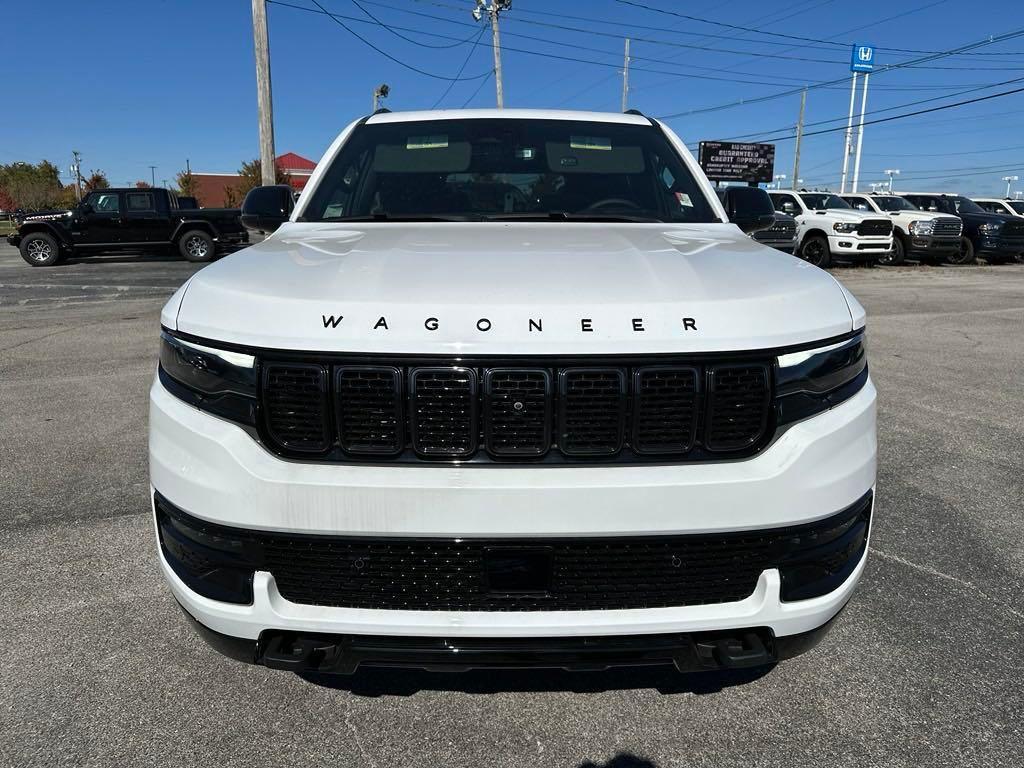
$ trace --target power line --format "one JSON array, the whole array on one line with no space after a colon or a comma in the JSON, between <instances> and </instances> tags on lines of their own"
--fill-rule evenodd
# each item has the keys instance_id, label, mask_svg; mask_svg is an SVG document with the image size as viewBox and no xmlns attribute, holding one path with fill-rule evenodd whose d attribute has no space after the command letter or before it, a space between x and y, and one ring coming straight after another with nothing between
<instances>
[{"instance_id":1,"label":"power line","mask_svg":"<svg viewBox=\"0 0 1024 768\"><path fill-rule=\"evenodd\" d=\"M456 74L456 77L460 76L464 70L476 49L476 45L486 29L485 27L480 29L465 59ZM445 90L432 106L431 109L436 109L448 95L454 86L456 81L449 82Z\"/></svg>"},{"instance_id":2,"label":"power line","mask_svg":"<svg viewBox=\"0 0 1024 768\"><path fill-rule=\"evenodd\" d=\"M646 10L698 22L748 33L760 34L808 43L846 48L850 48L853 44L852 42L839 42L832 40L806 37L782 33L751 30L742 26L717 21L647 5L635 0L614 0L620 4L637 7ZM876 50L918 54L934 54L942 52L877 46Z\"/></svg>"},{"instance_id":3,"label":"power line","mask_svg":"<svg viewBox=\"0 0 1024 768\"><path fill-rule=\"evenodd\" d=\"M335 15L326 10L317 0L310 0L321 12L362 42L386 58L404 68L422 75L441 80L452 81L474 80L489 76L490 72L468 77L457 77L453 78L424 70L402 61L388 53L356 32ZM267 0L279 5L288 5L277 0ZM299 6L289 6L310 11L313 10Z\"/></svg>"},{"instance_id":4,"label":"power line","mask_svg":"<svg viewBox=\"0 0 1024 768\"><path fill-rule=\"evenodd\" d=\"M448 49L460 46L472 39L472 35L465 39L448 44L436 45L420 42L402 34L380 20L356 0L351 0L352 3L367 16L379 25L383 27L397 37L418 46L433 49Z\"/></svg>"},{"instance_id":5,"label":"power line","mask_svg":"<svg viewBox=\"0 0 1024 768\"><path fill-rule=\"evenodd\" d=\"M493 72L493 70L488 76L479 83L477 87L467 100L463 103L462 108L466 108L471 101L475 98L482 88L484 84L486 84Z\"/></svg>"},{"instance_id":6,"label":"power line","mask_svg":"<svg viewBox=\"0 0 1024 768\"><path fill-rule=\"evenodd\" d=\"M861 125L868 125L889 122L915 116L958 107L1024 92L1024 87L1014 89L958 102L903 114L872 120L863 121ZM847 129L843 126L842 126L804 133L804 137L824 134ZM767 142L774 142L795 139L795 134L790 136L774 137L763 140Z\"/></svg>"},{"instance_id":7,"label":"power line","mask_svg":"<svg viewBox=\"0 0 1024 768\"><path fill-rule=\"evenodd\" d=\"M1024 28L998 36L967 44L954 49L882 68L873 73L880 74L904 68L913 64L918 64L952 55L964 51L1018 37L1024 35ZM760 103L800 93L803 88L795 88L771 95L739 100L735 102L676 113L658 117L664 120L724 110L735 107ZM838 79L817 84L805 86L810 90L846 82L847 76Z\"/></svg>"}]
</instances>

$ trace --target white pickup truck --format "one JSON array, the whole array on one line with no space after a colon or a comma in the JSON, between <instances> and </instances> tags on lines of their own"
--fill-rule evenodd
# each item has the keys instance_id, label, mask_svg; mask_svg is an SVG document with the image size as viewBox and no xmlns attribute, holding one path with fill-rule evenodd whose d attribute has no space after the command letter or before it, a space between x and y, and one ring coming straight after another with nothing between
<instances>
[{"instance_id":1,"label":"white pickup truck","mask_svg":"<svg viewBox=\"0 0 1024 768\"><path fill-rule=\"evenodd\" d=\"M770 195L776 210L794 217L798 225L796 255L818 267L828 267L834 259L857 261L876 261L888 255L893 246L893 222L887 217L863 213L855 210L839 196L830 193L814 192L772 191Z\"/></svg>"},{"instance_id":2,"label":"white pickup truck","mask_svg":"<svg viewBox=\"0 0 1024 768\"><path fill-rule=\"evenodd\" d=\"M963 222L958 217L935 212L923 211L904 198L893 194L884 195L850 194L842 196L843 200L860 212L890 216L894 226L893 247L890 253L880 258L879 263L892 266L901 265L908 256L923 262L937 263L960 252Z\"/></svg>"},{"instance_id":3,"label":"white pickup truck","mask_svg":"<svg viewBox=\"0 0 1024 768\"><path fill-rule=\"evenodd\" d=\"M876 475L876 393L867 370L864 308L833 276L747 237L775 219L764 190L739 188L722 203L681 140L662 123L641 115L507 109L380 113L353 122L327 150L296 204L286 186L256 188L243 203L243 224L272 232L266 240L198 271L163 308L159 368L151 389L149 457L158 562L175 598L210 645L240 660L298 672L352 673L362 664L452 668L524 665L592 669L637 662L703 670L770 664L811 648L853 594L866 562Z\"/></svg>"}]
</instances>

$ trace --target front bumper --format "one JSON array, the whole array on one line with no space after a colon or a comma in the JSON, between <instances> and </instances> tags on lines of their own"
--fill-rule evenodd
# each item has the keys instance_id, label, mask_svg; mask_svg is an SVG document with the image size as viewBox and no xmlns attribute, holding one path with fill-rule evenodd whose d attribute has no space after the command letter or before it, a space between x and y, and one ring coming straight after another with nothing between
<instances>
[{"instance_id":1,"label":"front bumper","mask_svg":"<svg viewBox=\"0 0 1024 768\"><path fill-rule=\"evenodd\" d=\"M960 248L960 237L951 238L947 237L939 238L933 236L913 235L909 239L908 255L944 255L958 252Z\"/></svg>"},{"instance_id":2,"label":"front bumper","mask_svg":"<svg viewBox=\"0 0 1024 768\"><path fill-rule=\"evenodd\" d=\"M844 509L873 488L875 481L875 390L869 379L859 393L831 410L791 426L760 454L748 460L716 463L586 467L503 467L326 465L286 461L267 452L240 427L193 408L169 394L157 380L150 392L150 467L153 488L187 513L205 521L264 531L347 536L521 537L660 535L754 530L811 523ZM253 599L250 605L228 603L198 595L178 577L160 553L161 566L176 598L193 618L218 635L255 642L268 631L348 636L416 637L445 639L598 637L713 632L765 628L775 638L799 635L824 625L847 603L864 568L865 554L845 582L827 594L805 600L783 601L778 569L763 570L751 595L734 602L662 608L553 611L433 611L327 607L295 603L282 597L270 572L257 570L252 580Z\"/></svg>"},{"instance_id":3,"label":"front bumper","mask_svg":"<svg viewBox=\"0 0 1024 768\"><path fill-rule=\"evenodd\" d=\"M829 245L832 255L854 260L865 259L873 259L886 254L892 250L893 244L892 236L859 237L855 234L851 235L841 234L828 236Z\"/></svg>"},{"instance_id":4,"label":"front bumper","mask_svg":"<svg viewBox=\"0 0 1024 768\"><path fill-rule=\"evenodd\" d=\"M17 247L20 243L22 239L20 235L16 233L7 236L6 241L11 245Z\"/></svg>"},{"instance_id":5,"label":"front bumper","mask_svg":"<svg viewBox=\"0 0 1024 768\"><path fill-rule=\"evenodd\" d=\"M976 251L978 255L1014 256L1020 253L1024 253L1024 238L1018 237L982 236L977 241Z\"/></svg>"}]
</instances>

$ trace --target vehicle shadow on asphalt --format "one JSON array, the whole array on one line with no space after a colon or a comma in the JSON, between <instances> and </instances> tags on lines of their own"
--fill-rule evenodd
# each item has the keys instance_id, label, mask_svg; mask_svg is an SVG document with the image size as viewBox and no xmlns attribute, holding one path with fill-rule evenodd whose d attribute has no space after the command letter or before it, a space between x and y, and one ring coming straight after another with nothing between
<instances>
[{"instance_id":1,"label":"vehicle shadow on asphalt","mask_svg":"<svg viewBox=\"0 0 1024 768\"><path fill-rule=\"evenodd\" d=\"M459 692L473 694L489 694L507 692L553 692L598 693L618 690L653 689L664 695L688 693L702 695L718 693L725 689L754 682L770 673L775 665L743 669L680 673L671 665L612 669L582 672L551 669L505 670L475 670L460 672L432 672L416 669L363 667L351 675L315 673L300 673L300 677L312 684L367 697L394 696L408 697L424 691Z\"/></svg>"}]
</instances>

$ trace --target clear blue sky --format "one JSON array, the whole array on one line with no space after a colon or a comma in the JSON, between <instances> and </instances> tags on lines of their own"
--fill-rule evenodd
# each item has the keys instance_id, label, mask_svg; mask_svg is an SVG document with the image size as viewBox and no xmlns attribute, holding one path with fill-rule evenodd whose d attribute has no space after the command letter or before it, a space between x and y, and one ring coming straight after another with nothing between
<instances>
[{"instance_id":1,"label":"clear blue sky","mask_svg":"<svg viewBox=\"0 0 1024 768\"><path fill-rule=\"evenodd\" d=\"M73 148L82 151L84 169L102 169L114 184L149 178L149 164L157 165L156 180L171 179L189 157L193 171L231 171L258 153L250 0L107 0L101 3L59 0L55 2L6 4L0 59L6 79L0 115L0 161L51 159L66 172ZM502 18L506 106L619 110L623 37L633 37L630 105L657 117L749 99L848 75L849 49L770 34L840 42L862 41L889 48L941 51L1024 28L1024 1L978 5L964 0L790 0L733 2L636 0L645 5L743 27L744 32L608 0L574 3L557 0L517 0ZM369 111L373 86L386 81L393 91L386 104L394 110L430 108L443 94L449 83L410 71L384 57L322 14L271 3L269 10L277 152L293 151L316 160L346 122ZM881 180L885 168L901 168L900 186L1001 195L1005 174L1024 175L1024 97L1024 93L866 128L861 183ZM395 31L378 26L353 0L318 0L354 30L402 62L436 74L474 76L493 68L489 30L472 46L480 27L470 17L471 0L359 0L361 6ZM871 112L938 96L939 100L874 115L882 117L1024 87L1024 36L928 63L931 68L907 68L873 76L868 107ZM786 136L797 118L798 94L761 103L671 119L670 124L688 142L750 134ZM806 138L801 173L805 185L838 184L843 136L841 131ZM808 123L846 116L848 83L810 90L806 118ZM494 79L456 82L441 105L494 106ZM775 172L792 175L793 141L779 141ZM876 64L894 64L924 55L879 49ZM1015 79L1021 81L955 96L958 91ZM524 50L608 65L537 56ZM315 10L313 0L286 0ZM807 130L835 127L836 121Z\"/></svg>"}]
</instances>

